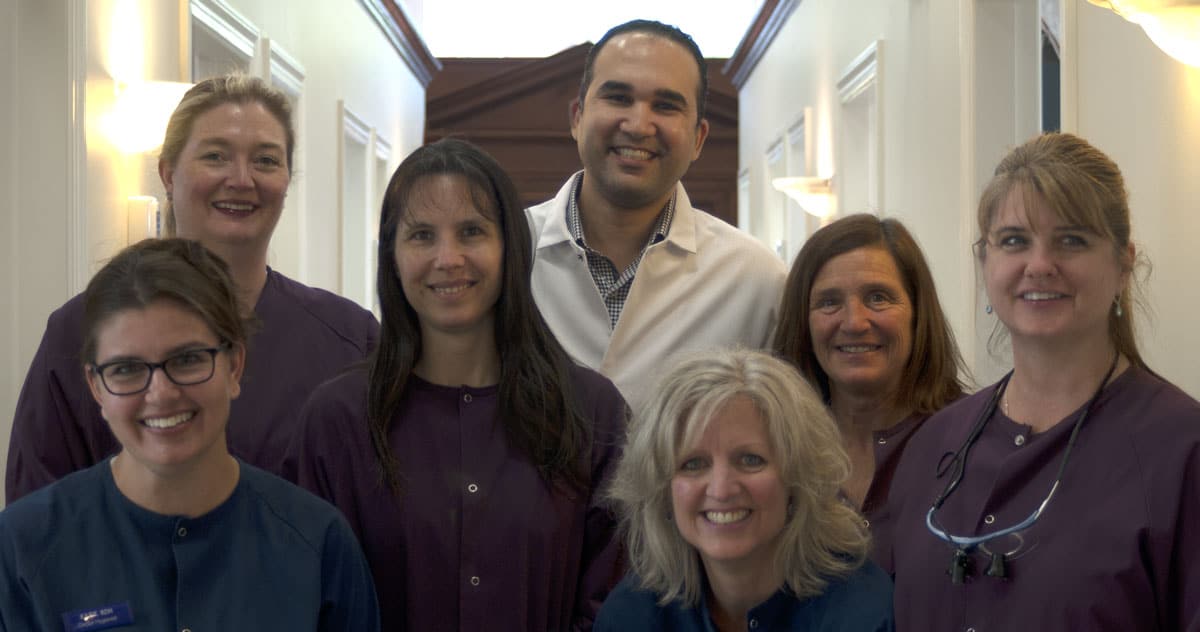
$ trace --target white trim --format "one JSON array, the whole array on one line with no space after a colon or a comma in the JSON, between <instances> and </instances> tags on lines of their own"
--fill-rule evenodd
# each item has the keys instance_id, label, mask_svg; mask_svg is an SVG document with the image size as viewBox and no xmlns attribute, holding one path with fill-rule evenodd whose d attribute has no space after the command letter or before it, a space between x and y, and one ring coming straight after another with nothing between
<instances>
[{"instance_id":1,"label":"white trim","mask_svg":"<svg viewBox=\"0 0 1200 632\"><path fill-rule=\"evenodd\" d=\"M1079 121L1079 88L1078 25L1078 0L1064 0L1061 4L1060 79L1060 125L1061 131L1074 133L1078 131Z\"/></svg>"},{"instance_id":2,"label":"white trim","mask_svg":"<svg viewBox=\"0 0 1200 632\"><path fill-rule=\"evenodd\" d=\"M339 124L338 139L348 136L365 145L369 143L371 132L371 128L364 120L353 113L345 104L344 100L338 100L338 114Z\"/></svg>"},{"instance_id":3,"label":"white trim","mask_svg":"<svg viewBox=\"0 0 1200 632\"><path fill-rule=\"evenodd\" d=\"M235 50L243 54L247 60L253 59L260 34L260 30L223 0L190 0L190 13L193 25L198 24L202 25Z\"/></svg>"},{"instance_id":4,"label":"white trim","mask_svg":"<svg viewBox=\"0 0 1200 632\"><path fill-rule=\"evenodd\" d=\"M959 0L958 53L960 91L959 96L960 122L959 155L959 244L968 244L973 242L974 210L976 203L976 155L977 151L976 84L976 0ZM963 300L960 307L963 323L970 323L971 331L960 340L960 350L966 367L973 372L978 371L977 360L979 353L977 342L979 328L985 325L980 318L977 304L982 292L978 275L974 273L975 265L972 248L958 248L960 265L959 269L973 272L960 274L958 288Z\"/></svg>"},{"instance_id":5,"label":"white trim","mask_svg":"<svg viewBox=\"0 0 1200 632\"><path fill-rule=\"evenodd\" d=\"M345 270L344 260L345 254L345 228L347 213L345 202L347 187L354 184L346 182L345 174L346 168L346 138L351 139L369 147L372 131L365 121L353 113L345 104L345 100L339 99L337 103L337 183L336 191L337 199L337 229L336 233L337 253L337 287L340 294L346 296L346 290L344 286ZM365 187L367 183L361 182L356 185ZM348 297L357 302L358 297Z\"/></svg>"},{"instance_id":6,"label":"white trim","mask_svg":"<svg viewBox=\"0 0 1200 632\"><path fill-rule=\"evenodd\" d=\"M784 136L782 135L773 140L767 149L764 155L767 165L773 165L779 162L785 158L785 153L786 149Z\"/></svg>"},{"instance_id":7,"label":"white trim","mask_svg":"<svg viewBox=\"0 0 1200 632\"><path fill-rule=\"evenodd\" d=\"M66 179L67 183L67 278L69 291L72 296L83 291L90 276L88 253L87 220L87 186L86 105L85 100L87 76L87 0L69 0L67 7L67 56L69 91L71 101L67 152L68 158Z\"/></svg>"},{"instance_id":8,"label":"white trim","mask_svg":"<svg viewBox=\"0 0 1200 632\"><path fill-rule=\"evenodd\" d=\"M269 79L274 86L282 90L293 98L298 99L302 96L306 72L302 64L283 49L276 42L271 41L269 47Z\"/></svg>"},{"instance_id":9,"label":"white trim","mask_svg":"<svg viewBox=\"0 0 1200 632\"><path fill-rule=\"evenodd\" d=\"M837 129L842 130L845 109L856 101L865 98L870 90L874 98L874 108L872 120L873 134L871 140L875 162L871 183L875 190L874 208L869 209L877 215L885 214L886 204L885 192L884 97L883 66L884 48L882 39L877 39L868 45L843 71L837 83L841 106ZM835 182L837 197L842 200L844 179L840 178ZM836 134L839 138L836 159L839 165L844 158L840 146L840 131Z\"/></svg>"},{"instance_id":10,"label":"white trim","mask_svg":"<svg viewBox=\"0 0 1200 632\"><path fill-rule=\"evenodd\" d=\"M882 53L882 40L875 40L863 52L850 63L842 73L837 84L840 99L843 104L852 101L873 84L879 81L879 69Z\"/></svg>"}]
</instances>

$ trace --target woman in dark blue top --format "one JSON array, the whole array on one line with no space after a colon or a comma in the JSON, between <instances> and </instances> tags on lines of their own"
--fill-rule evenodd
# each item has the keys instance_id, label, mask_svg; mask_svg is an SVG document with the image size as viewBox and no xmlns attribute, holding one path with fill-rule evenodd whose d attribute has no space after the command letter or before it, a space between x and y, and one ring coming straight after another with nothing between
<instances>
[{"instance_id":1,"label":"woman in dark blue top","mask_svg":"<svg viewBox=\"0 0 1200 632\"><path fill-rule=\"evenodd\" d=\"M610 496L619 505L633 570L604 602L594 630L700 630L725 632L751 630L841 630L858 632L893 629L891 582L883 571L865 558L869 539L860 516L841 499L839 489L850 468L835 424L818 395L791 366L764 353L746 350L719 350L686 358L667 374L632 425Z\"/></svg>"}]
</instances>

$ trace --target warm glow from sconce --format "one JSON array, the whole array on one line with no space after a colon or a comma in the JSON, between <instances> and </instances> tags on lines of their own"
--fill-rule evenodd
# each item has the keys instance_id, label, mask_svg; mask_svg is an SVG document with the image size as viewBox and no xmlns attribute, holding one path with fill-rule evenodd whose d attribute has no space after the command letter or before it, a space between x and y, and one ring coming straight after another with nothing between
<instances>
[{"instance_id":1,"label":"warm glow from sconce","mask_svg":"<svg viewBox=\"0 0 1200 632\"><path fill-rule=\"evenodd\" d=\"M144 78L144 53L143 48L145 40L143 35L142 18L137 0L117 0L113 5L109 32L108 57L108 74L121 83L130 83L140 81Z\"/></svg>"},{"instance_id":2,"label":"warm glow from sconce","mask_svg":"<svg viewBox=\"0 0 1200 632\"><path fill-rule=\"evenodd\" d=\"M184 94L192 85L185 83L163 82L139 82L126 85L117 85L117 93L111 111L104 115L100 123L104 134L115 148L123 153L130 154L149 152L161 145L168 120Z\"/></svg>"},{"instance_id":3,"label":"warm glow from sconce","mask_svg":"<svg viewBox=\"0 0 1200 632\"><path fill-rule=\"evenodd\" d=\"M830 216L833 211L832 178L802 177L784 177L772 179L772 184L775 189L786 194L804 210L813 216L824 219Z\"/></svg>"},{"instance_id":4,"label":"warm glow from sconce","mask_svg":"<svg viewBox=\"0 0 1200 632\"><path fill-rule=\"evenodd\" d=\"M1141 26L1149 38L1163 51L1177 60L1192 66L1200 67L1200 0L1088 0L1091 4L1110 9L1128 20Z\"/></svg>"}]
</instances>

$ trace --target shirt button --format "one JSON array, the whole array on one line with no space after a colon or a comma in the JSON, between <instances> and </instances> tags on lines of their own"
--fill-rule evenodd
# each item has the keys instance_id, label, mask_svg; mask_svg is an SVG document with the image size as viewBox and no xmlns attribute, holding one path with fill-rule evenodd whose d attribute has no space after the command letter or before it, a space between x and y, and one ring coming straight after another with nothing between
<instances>
[{"instance_id":1,"label":"shirt button","mask_svg":"<svg viewBox=\"0 0 1200 632\"><path fill-rule=\"evenodd\" d=\"M177 531L177 535L182 538L182 537L186 537L188 532L187 531L186 527L180 526Z\"/></svg>"},{"instance_id":2,"label":"shirt button","mask_svg":"<svg viewBox=\"0 0 1200 632\"><path fill-rule=\"evenodd\" d=\"M1024 435L1019 435L1015 437L1014 442L1016 446L1021 446L1025 444L1026 439Z\"/></svg>"},{"instance_id":3,"label":"shirt button","mask_svg":"<svg viewBox=\"0 0 1200 632\"><path fill-rule=\"evenodd\" d=\"M863 526L869 528L870 526L870 522L868 519L864 518L863 521Z\"/></svg>"},{"instance_id":4,"label":"shirt button","mask_svg":"<svg viewBox=\"0 0 1200 632\"><path fill-rule=\"evenodd\" d=\"M749 628L751 629L755 629L758 627L758 623L757 619L751 619L749 622Z\"/></svg>"},{"instance_id":5,"label":"shirt button","mask_svg":"<svg viewBox=\"0 0 1200 632\"><path fill-rule=\"evenodd\" d=\"M481 579L477 576L472 576L469 580L472 586L479 586Z\"/></svg>"},{"instance_id":6,"label":"shirt button","mask_svg":"<svg viewBox=\"0 0 1200 632\"><path fill-rule=\"evenodd\" d=\"M994 515L988 514L990 515L985 516L984 520L985 524L989 525L994 523L995 519Z\"/></svg>"},{"instance_id":7,"label":"shirt button","mask_svg":"<svg viewBox=\"0 0 1200 632\"><path fill-rule=\"evenodd\" d=\"M880 437L876 442L880 445L886 445L887 443L887 438L885 437Z\"/></svg>"},{"instance_id":8,"label":"shirt button","mask_svg":"<svg viewBox=\"0 0 1200 632\"><path fill-rule=\"evenodd\" d=\"M476 493L478 490L478 486L474 483L470 483L467 487L468 491L471 493Z\"/></svg>"},{"instance_id":9,"label":"shirt button","mask_svg":"<svg viewBox=\"0 0 1200 632\"><path fill-rule=\"evenodd\" d=\"M472 398L471 394L467 393L469 394L464 394L463 399L464 403L471 403L473 398Z\"/></svg>"}]
</instances>

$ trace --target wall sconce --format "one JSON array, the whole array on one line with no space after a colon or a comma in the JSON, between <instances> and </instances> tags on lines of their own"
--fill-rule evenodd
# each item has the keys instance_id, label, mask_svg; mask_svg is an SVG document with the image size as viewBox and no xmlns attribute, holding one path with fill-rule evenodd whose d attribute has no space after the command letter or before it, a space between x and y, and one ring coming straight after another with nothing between
<instances>
[{"instance_id":1,"label":"wall sconce","mask_svg":"<svg viewBox=\"0 0 1200 632\"><path fill-rule=\"evenodd\" d=\"M186 83L152 81L154 82L115 83L115 97L112 108L101 123L104 134L121 153L134 154L149 152L161 145L168 120L184 94L193 85Z\"/></svg>"},{"instance_id":2,"label":"wall sconce","mask_svg":"<svg viewBox=\"0 0 1200 632\"><path fill-rule=\"evenodd\" d=\"M808 213L821 219L829 217L833 211L832 178L802 177L785 177L772 179L772 184L775 189L787 195Z\"/></svg>"},{"instance_id":3,"label":"wall sconce","mask_svg":"<svg viewBox=\"0 0 1200 632\"><path fill-rule=\"evenodd\" d=\"M1091 4L1109 9L1133 23L1140 25L1146 34L1159 48L1172 57L1188 65L1200 67L1200 0L1088 0Z\"/></svg>"}]
</instances>

